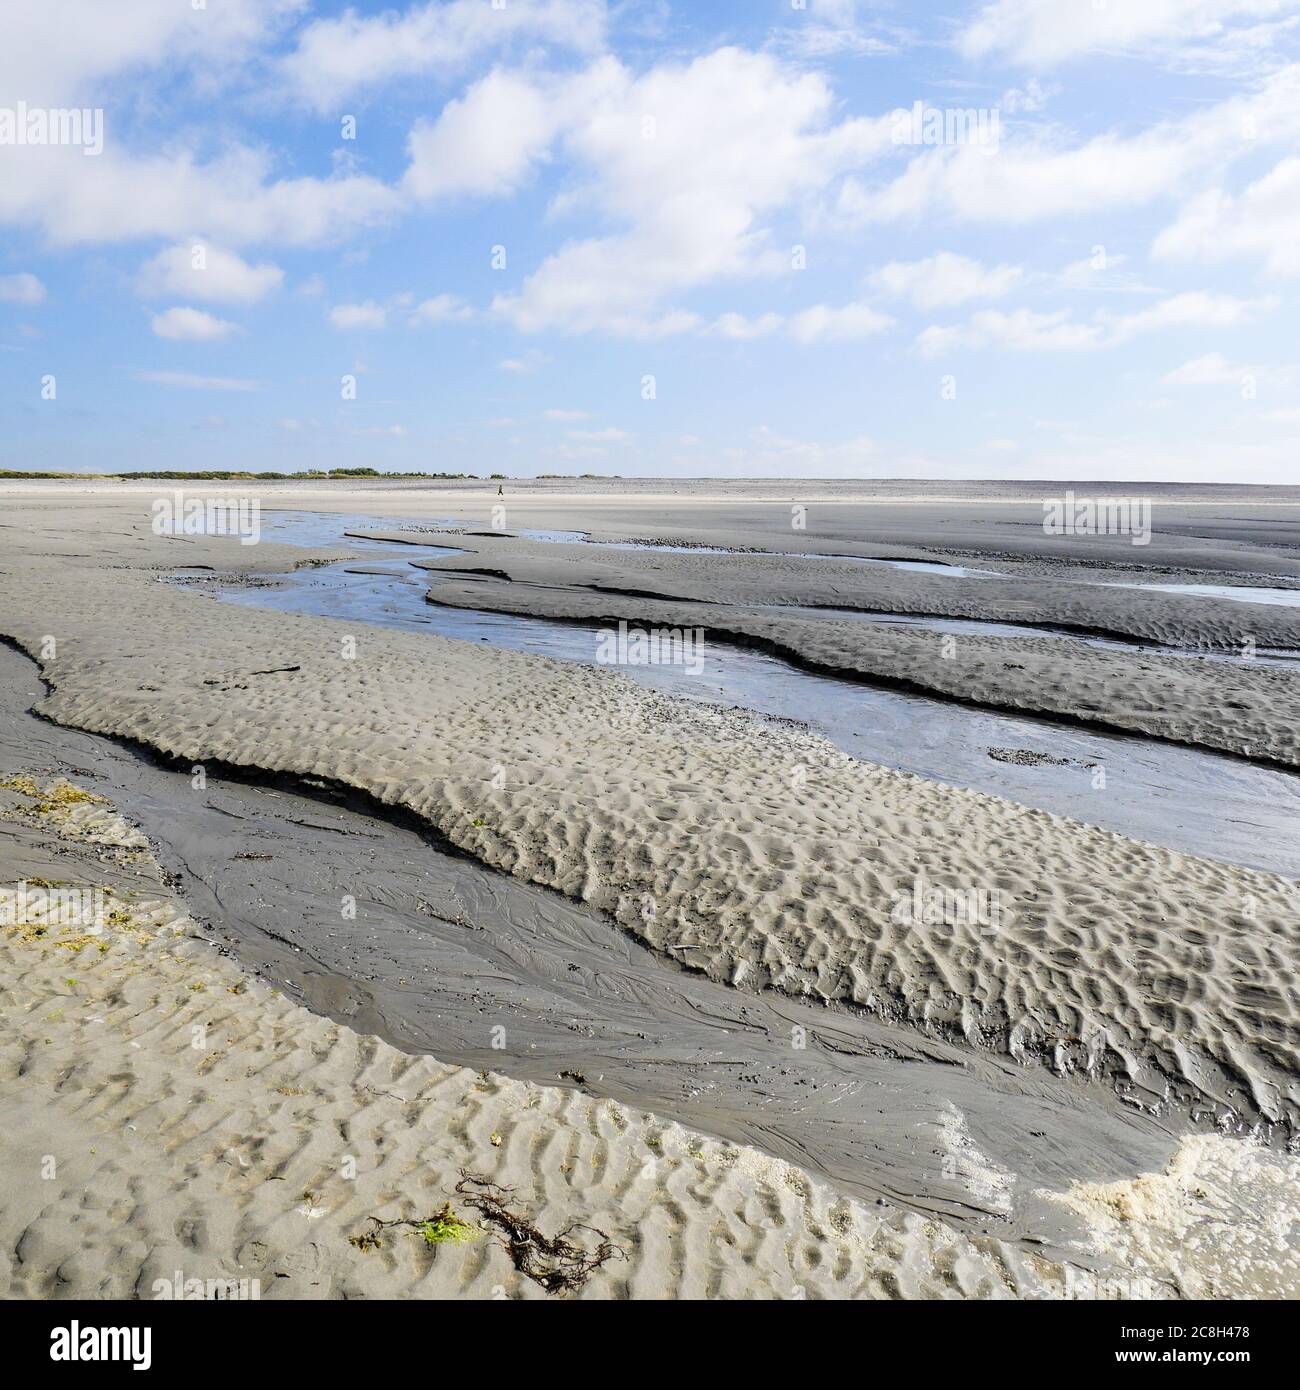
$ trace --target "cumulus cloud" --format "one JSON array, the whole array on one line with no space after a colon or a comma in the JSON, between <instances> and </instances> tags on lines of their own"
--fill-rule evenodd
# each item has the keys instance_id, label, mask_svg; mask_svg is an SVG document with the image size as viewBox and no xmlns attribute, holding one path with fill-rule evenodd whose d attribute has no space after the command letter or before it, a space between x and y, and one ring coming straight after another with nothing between
<instances>
[{"instance_id":1,"label":"cumulus cloud","mask_svg":"<svg viewBox=\"0 0 1300 1390\"><path fill-rule=\"evenodd\" d=\"M0 92L21 93L30 104L74 102L82 104L104 81L165 64L174 71L193 65L208 74L219 73L262 46L307 6L307 0L222 0L202 8L172 0L61 0L56 4L29 0L5 5L5 42L0 47Z\"/></svg>"},{"instance_id":2,"label":"cumulus cloud","mask_svg":"<svg viewBox=\"0 0 1300 1390\"><path fill-rule=\"evenodd\" d=\"M562 146L587 177L572 204L622 227L621 231L571 242L546 259L515 294L498 296L493 309L525 332L553 328L579 332L595 329L659 337L704 326L696 317L664 307L665 299L714 281L787 271L788 251L777 251L763 219L821 191L841 173L887 147L890 117L835 119L833 95L824 76L793 70L770 55L726 47L687 63L662 63L638 77L612 59L601 60L586 75L581 101L572 101L571 90L557 103Z\"/></svg>"},{"instance_id":3,"label":"cumulus cloud","mask_svg":"<svg viewBox=\"0 0 1300 1390\"><path fill-rule=\"evenodd\" d=\"M421 201L460 195L497 196L512 192L526 179L554 139L566 115L565 104L555 83L544 84L518 74L496 71L471 86L464 96L448 103L435 121L418 121L408 139L409 164L403 183L407 192Z\"/></svg>"},{"instance_id":4,"label":"cumulus cloud","mask_svg":"<svg viewBox=\"0 0 1300 1390\"><path fill-rule=\"evenodd\" d=\"M317 19L303 28L293 53L284 62L284 72L293 90L318 109L334 111L340 101L360 91L399 78L457 71L474 59L519 40L594 54L603 47L608 19L605 0L512 0L498 8L480 0L435 0L369 17L349 8L340 17Z\"/></svg>"},{"instance_id":5,"label":"cumulus cloud","mask_svg":"<svg viewBox=\"0 0 1300 1390\"><path fill-rule=\"evenodd\" d=\"M854 302L842 306L814 305L788 316L772 312L750 317L734 312L723 313L707 328L711 334L738 341L752 340L782 333L802 343L857 339L877 334L892 326L895 320L864 303Z\"/></svg>"},{"instance_id":6,"label":"cumulus cloud","mask_svg":"<svg viewBox=\"0 0 1300 1390\"><path fill-rule=\"evenodd\" d=\"M174 296L218 302L253 304L281 286L284 278L283 271L272 263L250 265L233 252L195 241L166 248L144 264L136 283L141 294L151 297Z\"/></svg>"},{"instance_id":7,"label":"cumulus cloud","mask_svg":"<svg viewBox=\"0 0 1300 1390\"><path fill-rule=\"evenodd\" d=\"M988 310L974 314L966 324L958 326L931 326L918 335L916 346L924 356L937 356L959 347L993 347L1012 351L1071 352L1117 346L1149 332L1181 327L1229 327L1242 324L1276 307L1276 300L1269 298L1247 300L1228 295L1197 291L1168 297L1147 309L1123 315L1100 311L1087 321L1076 321L1068 310L1041 312L1025 309L1008 312Z\"/></svg>"},{"instance_id":8,"label":"cumulus cloud","mask_svg":"<svg viewBox=\"0 0 1300 1390\"><path fill-rule=\"evenodd\" d=\"M188 151L136 156L110 145L100 157L88 159L75 147L12 147L5 150L6 176L0 183L0 222L37 228L56 246L161 238L178 239L192 234L197 225L223 246L257 243L308 245L329 241L391 218L403 205L398 191L372 176L346 174L324 178L275 179L269 153L238 146L206 164Z\"/></svg>"},{"instance_id":9,"label":"cumulus cloud","mask_svg":"<svg viewBox=\"0 0 1300 1390\"><path fill-rule=\"evenodd\" d=\"M422 301L411 311L410 322L414 325L431 325L450 322L463 322L473 317L474 310L458 297L451 294L444 293Z\"/></svg>"},{"instance_id":10,"label":"cumulus cloud","mask_svg":"<svg viewBox=\"0 0 1300 1390\"><path fill-rule=\"evenodd\" d=\"M1209 190L1186 204L1175 222L1159 234L1152 249L1155 256L1173 261L1210 262L1242 258L1256 259L1271 274L1289 277L1300 275L1300 158L1292 157L1284 159L1236 198L1220 190Z\"/></svg>"},{"instance_id":11,"label":"cumulus cloud","mask_svg":"<svg viewBox=\"0 0 1300 1390\"><path fill-rule=\"evenodd\" d=\"M1226 165L1270 145L1293 147L1300 139L1300 65L1291 65L1270 75L1256 90L1228 98L1178 120L1160 122L1135 134L1103 133L1070 147L1059 134L1004 135L995 150L972 144L927 147L912 156L903 172L884 184L870 186L859 174L847 177L827 209L836 222L850 226L946 215L973 222L1026 224L1046 218L1095 213L1105 209L1140 206L1164 197L1185 195L1219 179Z\"/></svg>"},{"instance_id":12,"label":"cumulus cloud","mask_svg":"<svg viewBox=\"0 0 1300 1390\"><path fill-rule=\"evenodd\" d=\"M839 307L817 305L794 314L790 321L790 332L795 339L803 343L850 340L878 334L892 325L893 319L861 303L852 303Z\"/></svg>"},{"instance_id":13,"label":"cumulus cloud","mask_svg":"<svg viewBox=\"0 0 1300 1390\"><path fill-rule=\"evenodd\" d=\"M158 337L170 340L200 342L219 341L238 331L237 325L213 316L206 312L192 307L174 307L154 316L151 322L152 331Z\"/></svg>"}]
</instances>

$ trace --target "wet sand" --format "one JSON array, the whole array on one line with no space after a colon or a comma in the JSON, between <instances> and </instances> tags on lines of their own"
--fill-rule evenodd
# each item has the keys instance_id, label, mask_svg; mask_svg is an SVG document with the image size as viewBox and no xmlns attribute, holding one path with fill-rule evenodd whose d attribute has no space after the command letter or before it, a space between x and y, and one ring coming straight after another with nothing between
<instances>
[{"instance_id":1,"label":"wet sand","mask_svg":"<svg viewBox=\"0 0 1300 1390\"><path fill-rule=\"evenodd\" d=\"M5 633L36 658L52 692L37 707L47 719L211 766L229 796L228 767L250 780L237 797L300 796L305 778L363 799L282 818L247 805L207 812L211 855L186 845L175 801L155 787L154 849L187 863L174 885L190 906L206 897L216 935L257 969L279 973L310 1007L402 1046L477 1063L483 1049L465 986L431 987L459 955L462 980L500 980L500 1000L480 986L474 1004L519 1015L529 1047L500 1060L508 1074L618 1097L795 1162L835 1190L939 1219L1014 1244L1023 1237L1096 1260L1123 1240L1087 1214L1096 1194L1164 1170L1184 1196L1189 1181L1288 1161L1233 1138L1186 1156L1187 1135L1213 1125L1282 1142L1296 1117L1296 910L1292 888L1274 876L1148 846L1049 814L851 759L822 739L744 713L646 692L622 676L446 639L219 604L157 579L179 567L264 575L328 556L275 543L152 536L140 498L54 492L55 500L10 499L0 537L0 613ZM379 806L409 818L371 834L367 889L388 914L372 936L341 927L333 939L292 903L278 859L318 865L324 886L351 862L334 818L375 819ZM1219 705L1188 720L1182 741L1210 746L1258 731L1276 762L1289 760L1283 728L1294 676L1203 663L1234 678ZM1015 912L993 935L943 927L904 931L893 912L918 875L1005 894ZM1236 602L1115 590L1063 580L1039 588L1089 590L1140 626L1151 602L1170 605L1165 634L1183 644L1231 642ZM541 593L543 569L566 604L582 597L563 542L442 536L470 553L436 563L484 568L483 551L533 569L494 587ZM1156 553L1284 564L1275 529L1266 542L1213 504L1208 544L1172 526ZM1070 661L1115 657L1103 714L1158 695L1212 688L1170 685L1164 666L1202 664L1070 645ZM637 513L622 539L643 538L661 507L620 497L553 501L516 520L521 529L597 532L590 511ZM432 495L401 488L384 497L335 494L350 515L408 515L473 526L464 490ZM434 901L433 943L410 922L416 896L388 854L408 855L485 924L475 933ZM685 492L700 525L683 539L721 540L762 503L751 495L707 504ZM855 565L854 600L882 585L988 585L996 581ZM827 1107L786 1102L815 1085L829 1096L890 1098L838 1130ZM1019 652L1002 677L1008 703L1042 704L1046 676ZM811 1055L763 1055L792 1017L823 1020ZM618 1033L623 1010L675 1045L653 1061ZM718 1011L752 1049L716 1075ZM609 549L599 563L620 565L621 602L640 584L643 553ZM269 861L231 859L249 824L276 846ZM1287 647L1287 608L1253 604L1272 645ZM673 564L750 564L755 577L774 561L674 555ZM1288 1251L1271 1250L1268 1280L1286 1279ZM833 561L777 561L827 573ZM556 1019L574 1012L567 1051ZM707 1081L682 1084L694 1058ZM1261 524L1289 502L1258 506ZM1008 1291L1033 1296L1028 1277Z\"/></svg>"}]
</instances>

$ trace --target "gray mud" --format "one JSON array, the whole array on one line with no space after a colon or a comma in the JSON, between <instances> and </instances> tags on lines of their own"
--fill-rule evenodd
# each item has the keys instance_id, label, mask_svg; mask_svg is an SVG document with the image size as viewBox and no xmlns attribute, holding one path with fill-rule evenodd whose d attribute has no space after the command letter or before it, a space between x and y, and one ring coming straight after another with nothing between
<instances>
[{"instance_id":1,"label":"gray mud","mask_svg":"<svg viewBox=\"0 0 1300 1390\"><path fill-rule=\"evenodd\" d=\"M147 833L176 891L223 949L316 1011L412 1052L551 1085L574 1086L777 1155L864 1199L878 1198L1051 1251L1075 1233L1069 1215L1033 1194L1081 1179L1110 1180L1161 1167L1174 1148L1174 1115L1160 1121L1121 1103L1108 1087L935 1041L841 1010L805 1005L773 993L751 996L682 970L634 941L602 915L450 852L419 824L343 789L210 768L205 789L192 788L188 768L172 769L129 744L50 724L28 712L44 692L29 660L4 646L0 650L0 756L5 767L65 776L109 798ZM2 822L0 844L10 873L23 870ZM341 915L345 895L356 899L355 921Z\"/></svg>"},{"instance_id":2,"label":"gray mud","mask_svg":"<svg viewBox=\"0 0 1300 1390\"><path fill-rule=\"evenodd\" d=\"M664 693L744 707L801 723L856 758L1000 796L1184 852L1299 878L1300 776L1207 752L1140 738L1094 732L1038 718L1019 717L804 671L781 659L710 639L699 675L673 665L619 667L625 674ZM226 601L394 626L593 664L597 657L597 626L424 601L425 584L400 567L344 564L285 575L260 577L255 585L229 583L219 576L210 591ZM990 749L1024 749L1041 757L1006 763ZM1097 786L1097 768L1105 769L1104 785Z\"/></svg>"}]
</instances>

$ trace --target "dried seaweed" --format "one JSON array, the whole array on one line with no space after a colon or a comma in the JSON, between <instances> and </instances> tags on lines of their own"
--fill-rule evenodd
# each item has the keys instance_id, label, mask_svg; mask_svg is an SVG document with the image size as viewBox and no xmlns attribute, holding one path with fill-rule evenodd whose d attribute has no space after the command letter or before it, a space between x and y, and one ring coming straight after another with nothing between
<instances>
[{"instance_id":1,"label":"dried seaweed","mask_svg":"<svg viewBox=\"0 0 1300 1390\"><path fill-rule=\"evenodd\" d=\"M481 1217L497 1234L498 1241L510 1256L516 1270L543 1287L547 1293L571 1292L580 1289L596 1270L612 1258L626 1259L626 1252L611 1241L603 1231L576 1222L552 1237L545 1236L527 1216L509 1209L505 1202L515 1189L501 1186L482 1176L462 1170L455 1190L466 1205L478 1211ZM569 1238L580 1231L585 1231L598 1238L595 1247L590 1250Z\"/></svg>"}]
</instances>

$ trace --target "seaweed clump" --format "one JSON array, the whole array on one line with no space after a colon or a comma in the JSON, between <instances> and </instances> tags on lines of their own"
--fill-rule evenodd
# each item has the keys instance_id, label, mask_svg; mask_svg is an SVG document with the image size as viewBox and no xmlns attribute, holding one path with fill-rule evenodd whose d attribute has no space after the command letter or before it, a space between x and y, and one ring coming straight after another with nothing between
<instances>
[{"instance_id":1,"label":"seaweed clump","mask_svg":"<svg viewBox=\"0 0 1300 1390\"><path fill-rule=\"evenodd\" d=\"M511 1210L506 1202L514 1190L462 1169L454 1191L480 1216L483 1225L474 1225L459 1217L449 1201L431 1217L384 1220L371 1215L369 1231L348 1238L351 1245L363 1252L383 1247L381 1232L402 1227L422 1237L429 1246L465 1243L491 1231L510 1257L515 1269L550 1293L573 1292L583 1287L592 1274L612 1258L626 1259L626 1252L599 1230L576 1222L549 1238L523 1213ZM597 1237L593 1249L570 1238L582 1230Z\"/></svg>"},{"instance_id":2,"label":"seaweed clump","mask_svg":"<svg viewBox=\"0 0 1300 1390\"><path fill-rule=\"evenodd\" d=\"M510 1256L516 1270L543 1287L547 1293L572 1292L581 1288L596 1270L612 1258L626 1259L626 1252L611 1241L603 1231L575 1222L553 1237L546 1237L527 1216L509 1209L505 1202L515 1189L501 1186L484 1177L462 1170L455 1189L466 1205L478 1211L483 1221L496 1232L498 1241ZM569 1238L579 1231L586 1231L597 1237L597 1244L591 1250Z\"/></svg>"},{"instance_id":3,"label":"seaweed clump","mask_svg":"<svg viewBox=\"0 0 1300 1390\"><path fill-rule=\"evenodd\" d=\"M448 1201L439 1211L428 1217L413 1219L400 1218L386 1221L371 1216L372 1229L358 1236L349 1237L349 1243L363 1251L382 1247L380 1231L404 1227L421 1236L429 1246L464 1243L475 1240L484 1233L481 1229L461 1219Z\"/></svg>"}]
</instances>

